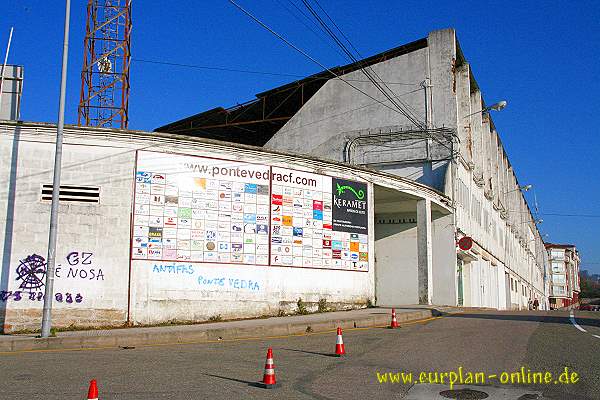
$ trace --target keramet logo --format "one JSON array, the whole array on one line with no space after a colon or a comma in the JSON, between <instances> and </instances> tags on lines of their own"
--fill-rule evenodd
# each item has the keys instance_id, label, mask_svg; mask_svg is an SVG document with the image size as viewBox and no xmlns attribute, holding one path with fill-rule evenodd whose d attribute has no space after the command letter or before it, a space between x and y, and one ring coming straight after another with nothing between
<instances>
[{"instance_id":1,"label":"keramet logo","mask_svg":"<svg viewBox=\"0 0 600 400\"><path fill-rule=\"evenodd\" d=\"M337 186L336 191L337 189L337 194L340 195L344 194L346 190L350 191L355 195L358 200L363 200L365 196L365 192L361 189L357 190L356 192L355 188L349 185L341 185L338 183L336 183Z\"/></svg>"}]
</instances>

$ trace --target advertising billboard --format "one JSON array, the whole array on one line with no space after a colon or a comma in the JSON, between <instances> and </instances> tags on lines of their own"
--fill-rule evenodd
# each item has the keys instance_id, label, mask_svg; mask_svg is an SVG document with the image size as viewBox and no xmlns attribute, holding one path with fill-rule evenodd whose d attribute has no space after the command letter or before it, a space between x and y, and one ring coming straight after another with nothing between
<instances>
[{"instance_id":1,"label":"advertising billboard","mask_svg":"<svg viewBox=\"0 0 600 400\"><path fill-rule=\"evenodd\" d=\"M368 217L367 184L285 168L212 158L141 151L137 153L132 238L132 259L298 267L368 271Z\"/></svg>"}]
</instances>

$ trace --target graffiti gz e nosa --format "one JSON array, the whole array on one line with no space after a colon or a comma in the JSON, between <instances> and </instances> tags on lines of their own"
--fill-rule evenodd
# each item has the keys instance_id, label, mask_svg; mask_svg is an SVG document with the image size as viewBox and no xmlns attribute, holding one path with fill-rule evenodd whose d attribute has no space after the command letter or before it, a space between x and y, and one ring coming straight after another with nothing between
<instances>
[{"instance_id":1,"label":"graffiti gz e nosa","mask_svg":"<svg viewBox=\"0 0 600 400\"><path fill-rule=\"evenodd\" d=\"M19 282L18 290L14 291L4 290L0 291L0 302L6 302L10 300L19 302L23 299L27 299L31 301L43 301L45 288L47 265L45 258L42 255L32 254L20 260L15 272L16 276L15 280ZM102 268L94 266L93 257L93 253L84 251L72 251L64 258L68 265L57 264L55 271L56 278L65 279L104 281L105 277ZM61 303L81 303L84 296L80 293L60 292L54 294L55 301Z\"/></svg>"},{"instance_id":2,"label":"graffiti gz e nosa","mask_svg":"<svg viewBox=\"0 0 600 400\"><path fill-rule=\"evenodd\" d=\"M66 256L66 260L69 265L66 275L66 278L102 281L104 281L104 274L101 268L95 268L93 265L93 253L89 252L84 252L72 251ZM62 278L62 265L58 264L55 270L55 274L57 278Z\"/></svg>"}]
</instances>

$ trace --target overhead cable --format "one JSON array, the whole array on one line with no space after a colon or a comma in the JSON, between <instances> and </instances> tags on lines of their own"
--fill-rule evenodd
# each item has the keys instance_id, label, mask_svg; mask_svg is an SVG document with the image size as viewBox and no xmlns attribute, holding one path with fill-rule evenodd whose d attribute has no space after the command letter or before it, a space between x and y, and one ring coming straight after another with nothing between
<instances>
[{"instance_id":1,"label":"overhead cable","mask_svg":"<svg viewBox=\"0 0 600 400\"><path fill-rule=\"evenodd\" d=\"M372 82L376 89L380 91L407 119L417 127L425 129L425 125L412 112L407 105L401 102L397 102L381 85L378 81L383 81L376 73L371 66L362 67L365 63L354 56L354 55L337 36L311 5L307 0L301 0L307 9L313 16L321 26L325 33L338 45L351 61L359 65L361 72ZM316 0L314 0L317 5L332 23L335 27L354 50L359 57L362 57L356 48L344 34L333 20L320 5ZM384 83L385 87L393 94L395 93ZM375 75L377 79L372 76Z\"/></svg>"},{"instance_id":2,"label":"overhead cable","mask_svg":"<svg viewBox=\"0 0 600 400\"><path fill-rule=\"evenodd\" d=\"M368 93L354 85L347 80L334 73L331 69L325 66L320 62L300 48L293 44L281 35L268 26L263 22L238 4L233 0L229 0L229 2L265 29L289 46L307 58L321 67L328 72L334 77L342 81L351 87L368 97L374 100L378 103L391 110L398 113L402 113L399 110L386 104L387 103L372 96Z\"/></svg>"}]
</instances>

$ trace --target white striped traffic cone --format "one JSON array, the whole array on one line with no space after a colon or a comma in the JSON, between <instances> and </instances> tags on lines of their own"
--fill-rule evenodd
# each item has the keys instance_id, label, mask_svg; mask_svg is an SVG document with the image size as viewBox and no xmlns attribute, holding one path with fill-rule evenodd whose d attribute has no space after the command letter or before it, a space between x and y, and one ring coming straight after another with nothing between
<instances>
[{"instance_id":1,"label":"white striped traffic cone","mask_svg":"<svg viewBox=\"0 0 600 400\"><path fill-rule=\"evenodd\" d=\"M392 318L390 327L391 329L398 328L399 326L399 325L396 318L396 313L394 308L392 308Z\"/></svg>"},{"instance_id":2,"label":"white striped traffic cone","mask_svg":"<svg viewBox=\"0 0 600 400\"><path fill-rule=\"evenodd\" d=\"M341 356L346 354L342 336L342 330L339 326L337 329L337 336L335 352L335 356L341 357Z\"/></svg>"},{"instance_id":3,"label":"white striped traffic cone","mask_svg":"<svg viewBox=\"0 0 600 400\"><path fill-rule=\"evenodd\" d=\"M276 382L275 371L275 367L273 361L273 355L272 348L268 348L265 366L263 378L262 382L258 383L260 387L269 389L274 388L280 386Z\"/></svg>"}]
</instances>

